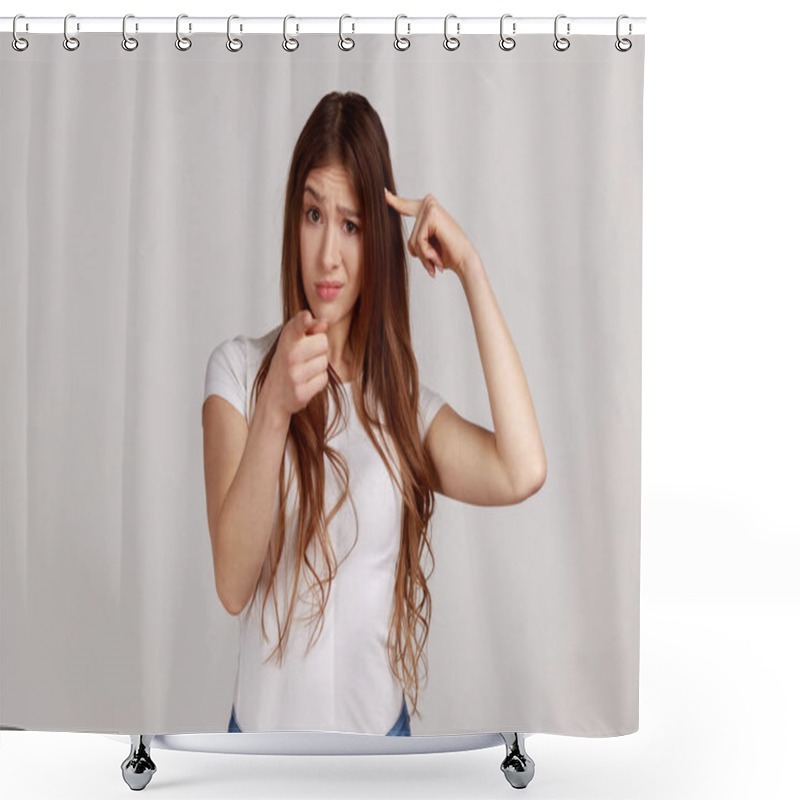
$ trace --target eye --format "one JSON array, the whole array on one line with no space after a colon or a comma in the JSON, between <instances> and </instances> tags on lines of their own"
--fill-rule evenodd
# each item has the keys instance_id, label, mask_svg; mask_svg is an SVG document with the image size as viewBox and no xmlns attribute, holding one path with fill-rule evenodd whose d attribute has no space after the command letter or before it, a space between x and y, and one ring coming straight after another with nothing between
<instances>
[{"instance_id":1,"label":"eye","mask_svg":"<svg viewBox=\"0 0 800 800\"><path fill-rule=\"evenodd\" d=\"M314 214L320 215L319 214L319 210L315 207L310 207L306 212L306 216L309 217L309 215ZM312 218L311 221L316 222L317 220Z\"/></svg>"},{"instance_id":2,"label":"eye","mask_svg":"<svg viewBox=\"0 0 800 800\"><path fill-rule=\"evenodd\" d=\"M354 234L355 233L359 231L359 227L356 224L349 220L346 220L346 224L350 226L351 226L351 228L349 232Z\"/></svg>"}]
</instances>

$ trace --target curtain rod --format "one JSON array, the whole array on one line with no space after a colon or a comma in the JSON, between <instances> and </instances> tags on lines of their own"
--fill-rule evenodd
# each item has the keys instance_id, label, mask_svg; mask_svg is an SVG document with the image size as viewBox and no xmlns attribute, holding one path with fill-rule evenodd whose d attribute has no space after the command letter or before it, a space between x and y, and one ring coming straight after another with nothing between
<instances>
[{"instance_id":1,"label":"curtain rod","mask_svg":"<svg viewBox=\"0 0 800 800\"><path fill-rule=\"evenodd\" d=\"M616 31L617 18L571 17L560 14L559 33L578 34L613 35ZM347 15L341 24L344 33L376 33L395 34L395 17L364 17ZM450 18L448 29L452 35L499 33L500 17L460 17L456 15ZM554 17L507 17L504 23L505 34L510 36L538 33L554 34ZM122 32L122 17L82 17L75 15L68 19L68 33ZM339 33L340 17L309 17L293 15L288 24L290 34L316 33ZM284 17L236 17L232 22L232 29L239 33L284 33ZM411 17L402 15L397 22L400 35L427 34L443 34L445 17ZM21 16L17 21L17 33L64 33L65 17L33 17ZM181 19L181 33L226 33L228 17L198 17L187 15ZM127 19L127 32L175 32L177 17L136 17ZM645 17L625 17L621 22L621 32L625 35L644 34ZM2 17L0 21L0 31L12 32L13 17Z\"/></svg>"}]
</instances>

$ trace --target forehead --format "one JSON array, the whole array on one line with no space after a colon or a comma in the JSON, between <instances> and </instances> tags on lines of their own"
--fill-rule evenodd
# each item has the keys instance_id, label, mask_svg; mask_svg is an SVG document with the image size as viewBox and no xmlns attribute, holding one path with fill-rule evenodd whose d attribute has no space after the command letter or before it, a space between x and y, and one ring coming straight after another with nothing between
<instances>
[{"instance_id":1,"label":"forehead","mask_svg":"<svg viewBox=\"0 0 800 800\"><path fill-rule=\"evenodd\" d=\"M316 193L325 196L330 193L334 193L340 198L356 199L356 190L349 172L342 166L337 164L313 169L309 171L305 183L305 187L316 189Z\"/></svg>"}]
</instances>

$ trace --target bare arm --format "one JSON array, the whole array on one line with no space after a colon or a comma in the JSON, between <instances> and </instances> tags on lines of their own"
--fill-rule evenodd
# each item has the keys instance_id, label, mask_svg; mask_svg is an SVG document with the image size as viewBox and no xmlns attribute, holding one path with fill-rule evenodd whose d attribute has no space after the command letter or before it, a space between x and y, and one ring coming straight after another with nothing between
<instances>
[{"instance_id":1,"label":"bare arm","mask_svg":"<svg viewBox=\"0 0 800 800\"><path fill-rule=\"evenodd\" d=\"M485 378L495 431L494 436L496 455L488 463L498 463L504 470L518 500L526 498L540 489L546 479L547 467L546 455L531 394L519 356L497 302L480 258L476 255L467 259L459 275L469 304Z\"/></svg>"},{"instance_id":2,"label":"bare arm","mask_svg":"<svg viewBox=\"0 0 800 800\"><path fill-rule=\"evenodd\" d=\"M419 258L433 278L437 269L454 271L462 283L471 313L484 373L495 433L464 419L448 406L432 423L426 443L436 468L435 489L455 498L480 505L496 505L520 502L540 489L546 479L547 461L533 402L521 362L477 251L456 222L430 193L421 201L398 197L385 188L386 202L401 214L417 217L408 245L411 255Z\"/></svg>"},{"instance_id":3,"label":"bare arm","mask_svg":"<svg viewBox=\"0 0 800 800\"><path fill-rule=\"evenodd\" d=\"M271 403L271 383L268 375L256 403L249 431L244 419L227 401L217 396L209 396L203 407L204 450L207 509L212 548L217 593L223 605L230 614L239 614L249 600L261 573L271 535L280 464L283 455L291 417Z\"/></svg>"}]
</instances>

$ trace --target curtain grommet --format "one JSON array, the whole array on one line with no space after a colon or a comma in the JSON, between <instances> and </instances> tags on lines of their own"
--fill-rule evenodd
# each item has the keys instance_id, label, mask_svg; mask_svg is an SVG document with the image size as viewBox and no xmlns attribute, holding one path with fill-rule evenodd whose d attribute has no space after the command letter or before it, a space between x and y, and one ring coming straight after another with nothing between
<instances>
[{"instance_id":1,"label":"curtain grommet","mask_svg":"<svg viewBox=\"0 0 800 800\"><path fill-rule=\"evenodd\" d=\"M26 50L29 45L28 40L20 36L17 32L17 20L26 16L18 14L13 18L12 29L12 48L18 52L22 52Z\"/></svg>"},{"instance_id":2,"label":"curtain grommet","mask_svg":"<svg viewBox=\"0 0 800 800\"><path fill-rule=\"evenodd\" d=\"M132 14L127 14L123 17L122 28L122 40L121 45L124 50L131 52L137 49L139 42L135 37L128 36L126 30L127 20L135 16Z\"/></svg>"},{"instance_id":3,"label":"curtain grommet","mask_svg":"<svg viewBox=\"0 0 800 800\"><path fill-rule=\"evenodd\" d=\"M629 19L628 15L621 15L617 17L616 24L616 40L614 45L617 50L621 52L626 52L630 50L632 46L632 41L629 39L624 37L620 38L620 21L623 19ZM628 22L628 34L632 34L632 25Z\"/></svg>"},{"instance_id":4,"label":"curtain grommet","mask_svg":"<svg viewBox=\"0 0 800 800\"><path fill-rule=\"evenodd\" d=\"M299 48L299 39L287 36L287 24L289 19L297 19L292 15L288 15L284 17L283 32L283 39L282 46L285 51L289 52L293 52ZM296 32L299 32L299 23L296 27Z\"/></svg>"},{"instance_id":5,"label":"curtain grommet","mask_svg":"<svg viewBox=\"0 0 800 800\"><path fill-rule=\"evenodd\" d=\"M180 20L183 18L188 18L188 14L179 14L176 20L176 39L175 44L176 48L182 51L188 50L192 45L192 40L189 38L181 35L180 30ZM189 30L191 33L191 22L189 25Z\"/></svg>"},{"instance_id":6,"label":"curtain grommet","mask_svg":"<svg viewBox=\"0 0 800 800\"><path fill-rule=\"evenodd\" d=\"M75 37L68 36L68 20L77 16L72 13L65 15L64 22L64 37L63 46L67 51L76 51L80 45L80 41ZM78 24L77 30L79 30L79 26Z\"/></svg>"},{"instance_id":7,"label":"curtain grommet","mask_svg":"<svg viewBox=\"0 0 800 800\"><path fill-rule=\"evenodd\" d=\"M559 36L558 29L558 21L562 18L567 18L566 14L560 14L555 17L554 26L554 33L555 39L553 43L554 48L560 52L564 52L570 47L570 43L569 39L563 36ZM567 21L567 37L570 33L570 23Z\"/></svg>"},{"instance_id":8,"label":"curtain grommet","mask_svg":"<svg viewBox=\"0 0 800 800\"><path fill-rule=\"evenodd\" d=\"M340 17L339 24L339 40L338 45L341 50L345 51L349 51L353 49L355 45L354 39L350 37L345 37L343 34L343 20L347 18L353 19L349 14L345 14ZM355 24L353 23L351 32L355 32Z\"/></svg>"},{"instance_id":9,"label":"curtain grommet","mask_svg":"<svg viewBox=\"0 0 800 800\"><path fill-rule=\"evenodd\" d=\"M500 36L499 47L506 52L513 50L516 45L516 40L511 36L504 35L504 20L513 16L510 14L505 14L501 16L500 25ZM516 34L516 23L512 21L512 33Z\"/></svg>"},{"instance_id":10,"label":"curtain grommet","mask_svg":"<svg viewBox=\"0 0 800 800\"><path fill-rule=\"evenodd\" d=\"M409 49L411 43L409 38L399 36L398 28L400 19L403 18L407 19L407 15L401 14L396 16L395 21L395 34L394 47L399 51L404 51ZM410 23L407 23L408 32L406 33L410 34Z\"/></svg>"},{"instance_id":11,"label":"curtain grommet","mask_svg":"<svg viewBox=\"0 0 800 800\"><path fill-rule=\"evenodd\" d=\"M226 48L231 52L238 52L243 48L243 43L241 39L232 36L231 31L231 21L234 19L239 19L239 15L229 15L227 23L227 35Z\"/></svg>"},{"instance_id":12,"label":"curtain grommet","mask_svg":"<svg viewBox=\"0 0 800 800\"><path fill-rule=\"evenodd\" d=\"M449 14L445 16L444 25L444 38L443 45L445 49L452 52L458 49L460 45L460 39L457 37L460 32L460 22L457 22L456 27L456 36L452 37L448 35L448 21L452 18L456 18L457 14Z\"/></svg>"}]
</instances>

